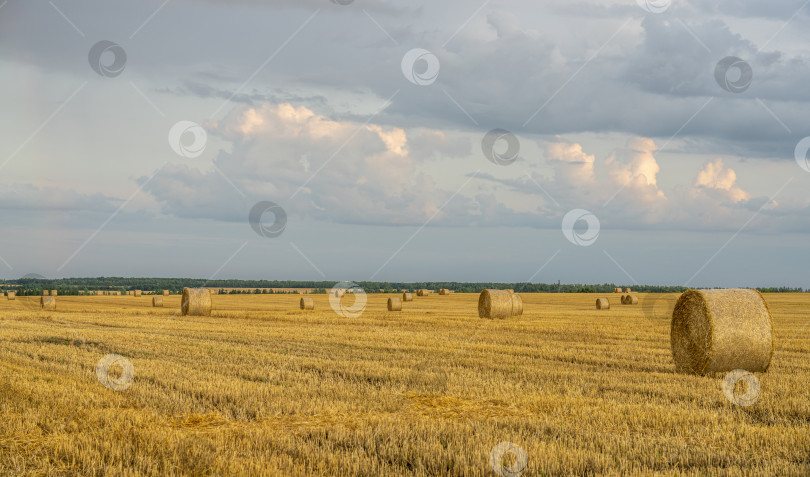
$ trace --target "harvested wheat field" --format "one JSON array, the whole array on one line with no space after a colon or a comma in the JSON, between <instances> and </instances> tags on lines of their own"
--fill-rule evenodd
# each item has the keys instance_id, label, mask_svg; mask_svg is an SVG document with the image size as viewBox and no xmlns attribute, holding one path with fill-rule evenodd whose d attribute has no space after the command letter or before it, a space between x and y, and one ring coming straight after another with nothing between
<instances>
[{"instance_id":1,"label":"harvested wheat field","mask_svg":"<svg viewBox=\"0 0 810 477\"><path fill-rule=\"evenodd\" d=\"M298 295L214 296L211 316L180 316L180 295L164 296L164 308L153 308L151 297L59 297L56 311L39 310L39 297L23 297L0 303L0 420L0 475L494 475L489 456L502 443L512 443L526 451L525 475L659 474L664 475L806 475L810 473L810 333L806 313L810 296L802 294L764 295L772 312L776 350L768 373L756 373L761 385L758 401L748 406L735 405L723 395L723 374L704 376L676 373L670 348L671 314L677 295L655 296L656 304L639 292L639 306L595 310L593 294L522 294L524 315L495 320L478 318L478 295L457 293L447 296L431 295L402 305L402 313L387 313L387 294L368 295L368 306L360 318L343 318L331 310L328 295L314 295L314 311L301 311Z\"/></svg>"}]
</instances>

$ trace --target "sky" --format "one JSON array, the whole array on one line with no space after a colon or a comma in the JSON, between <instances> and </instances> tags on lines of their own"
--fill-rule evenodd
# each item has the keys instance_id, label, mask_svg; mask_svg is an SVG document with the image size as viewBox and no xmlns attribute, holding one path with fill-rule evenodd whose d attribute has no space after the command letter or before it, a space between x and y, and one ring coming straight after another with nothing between
<instances>
[{"instance_id":1,"label":"sky","mask_svg":"<svg viewBox=\"0 0 810 477\"><path fill-rule=\"evenodd\" d=\"M810 67L809 7L805 0L773 2L692 0L546 1L231 0L87 1L0 0L0 277L17 278L33 273L47 277L128 276L347 281L470 281L646 284L700 287L788 286L809 288L810 234L810 124L807 119Z\"/></svg>"}]
</instances>

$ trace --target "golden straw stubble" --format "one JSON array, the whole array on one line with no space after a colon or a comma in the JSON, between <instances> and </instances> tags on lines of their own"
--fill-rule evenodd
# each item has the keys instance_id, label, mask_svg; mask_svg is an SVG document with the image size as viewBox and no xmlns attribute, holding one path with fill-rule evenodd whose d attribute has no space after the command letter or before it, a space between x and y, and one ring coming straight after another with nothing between
<instances>
[{"instance_id":1,"label":"golden straw stubble","mask_svg":"<svg viewBox=\"0 0 810 477\"><path fill-rule=\"evenodd\" d=\"M183 316L210 316L212 307L212 301L211 294L207 289L201 288L184 288L181 301L181 311Z\"/></svg>"},{"instance_id":2,"label":"golden straw stubble","mask_svg":"<svg viewBox=\"0 0 810 477\"><path fill-rule=\"evenodd\" d=\"M751 372L764 372L768 370L774 350L774 343L771 314L763 297L757 290L743 289L723 290L688 290L681 295L673 311L671 327L671 347L677 372L702 375L710 373L731 371L741 369Z\"/></svg>"},{"instance_id":3,"label":"golden straw stubble","mask_svg":"<svg viewBox=\"0 0 810 477\"><path fill-rule=\"evenodd\" d=\"M310 297L303 297L301 298L300 299L299 306L301 310L314 310L314 299Z\"/></svg>"},{"instance_id":4,"label":"golden straw stubble","mask_svg":"<svg viewBox=\"0 0 810 477\"><path fill-rule=\"evenodd\" d=\"M402 309L402 300L398 297L389 297L387 303L387 307L388 311L401 311Z\"/></svg>"},{"instance_id":5,"label":"golden straw stubble","mask_svg":"<svg viewBox=\"0 0 810 477\"><path fill-rule=\"evenodd\" d=\"M50 296L41 296L40 299L40 306L42 310L52 311L56 309L56 297Z\"/></svg>"},{"instance_id":6,"label":"golden straw stubble","mask_svg":"<svg viewBox=\"0 0 810 477\"><path fill-rule=\"evenodd\" d=\"M596 309L601 310L605 310L610 309L610 304L608 299L606 298L598 298L596 301Z\"/></svg>"},{"instance_id":7,"label":"golden straw stubble","mask_svg":"<svg viewBox=\"0 0 810 477\"><path fill-rule=\"evenodd\" d=\"M506 290L500 290L484 289L479 296L478 307L479 317L491 319L503 319L511 316L513 308L513 294Z\"/></svg>"},{"instance_id":8,"label":"golden straw stubble","mask_svg":"<svg viewBox=\"0 0 810 477\"><path fill-rule=\"evenodd\" d=\"M154 298L153 296L152 303L153 307L163 307L163 296L155 296Z\"/></svg>"}]
</instances>

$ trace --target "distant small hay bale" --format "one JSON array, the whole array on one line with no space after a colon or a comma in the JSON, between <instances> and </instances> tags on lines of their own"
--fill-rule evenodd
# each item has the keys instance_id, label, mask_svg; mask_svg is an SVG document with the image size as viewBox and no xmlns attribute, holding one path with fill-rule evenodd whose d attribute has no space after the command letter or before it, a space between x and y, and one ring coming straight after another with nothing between
<instances>
[{"instance_id":1,"label":"distant small hay bale","mask_svg":"<svg viewBox=\"0 0 810 477\"><path fill-rule=\"evenodd\" d=\"M183 316L210 316L212 307L212 301L211 294L207 289L197 288L184 288L181 301L181 311Z\"/></svg>"},{"instance_id":2,"label":"distant small hay bale","mask_svg":"<svg viewBox=\"0 0 810 477\"><path fill-rule=\"evenodd\" d=\"M618 287L614 289L614 293L623 293L622 288L618 288Z\"/></svg>"},{"instance_id":3,"label":"distant small hay bale","mask_svg":"<svg viewBox=\"0 0 810 477\"><path fill-rule=\"evenodd\" d=\"M702 375L710 373L731 371L741 369L751 372L764 372L768 370L774 351L774 341L772 319L768 306L763 297L757 290L743 289L722 290L688 290L681 295L673 311L671 327L671 346L677 372Z\"/></svg>"},{"instance_id":4,"label":"distant small hay bale","mask_svg":"<svg viewBox=\"0 0 810 477\"><path fill-rule=\"evenodd\" d=\"M51 311L56 310L56 298L52 296L42 296L40 299L40 306L42 310Z\"/></svg>"},{"instance_id":5,"label":"distant small hay bale","mask_svg":"<svg viewBox=\"0 0 810 477\"><path fill-rule=\"evenodd\" d=\"M511 316L513 308L513 295L505 290L496 290L484 289L479 296L478 307L479 317L491 319L504 319Z\"/></svg>"},{"instance_id":6,"label":"distant small hay bale","mask_svg":"<svg viewBox=\"0 0 810 477\"><path fill-rule=\"evenodd\" d=\"M443 296L448 295L450 295L450 290L446 289L439 289L438 294Z\"/></svg>"},{"instance_id":7,"label":"distant small hay bale","mask_svg":"<svg viewBox=\"0 0 810 477\"><path fill-rule=\"evenodd\" d=\"M58 296L58 290L51 290L50 295L55 297Z\"/></svg>"},{"instance_id":8,"label":"distant small hay bale","mask_svg":"<svg viewBox=\"0 0 810 477\"><path fill-rule=\"evenodd\" d=\"M638 300L637 296L633 295L626 295L623 304L628 305L634 305L638 304Z\"/></svg>"},{"instance_id":9,"label":"distant small hay bale","mask_svg":"<svg viewBox=\"0 0 810 477\"><path fill-rule=\"evenodd\" d=\"M170 295L170 291L168 290L163 290L162 294L164 295L162 296L168 296Z\"/></svg>"},{"instance_id":10,"label":"distant small hay bale","mask_svg":"<svg viewBox=\"0 0 810 477\"><path fill-rule=\"evenodd\" d=\"M343 298L341 297L345 296L346 290L342 289L337 289L335 290L334 291L334 296L338 298Z\"/></svg>"},{"instance_id":11,"label":"distant small hay bale","mask_svg":"<svg viewBox=\"0 0 810 477\"><path fill-rule=\"evenodd\" d=\"M601 310L605 310L610 309L610 304L608 299L606 298L598 298L596 301L596 309Z\"/></svg>"},{"instance_id":12,"label":"distant small hay bale","mask_svg":"<svg viewBox=\"0 0 810 477\"><path fill-rule=\"evenodd\" d=\"M16 300L16 292L14 291L7 291L6 293L8 301L9 300Z\"/></svg>"},{"instance_id":13,"label":"distant small hay bale","mask_svg":"<svg viewBox=\"0 0 810 477\"><path fill-rule=\"evenodd\" d=\"M43 290L42 292L42 296L50 296L50 291L48 290Z\"/></svg>"},{"instance_id":14,"label":"distant small hay bale","mask_svg":"<svg viewBox=\"0 0 810 477\"><path fill-rule=\"evenodd\" d=\"M628 293L627 294L631 293L631 288L625 288L624 291L624 293Z\"/></svg>"},{"instance_id":15,"label":"distant small hay bale","mask_svg":"<svg viewBox=\"0 0 810 477\"><path fill-rule=\"evenodd\" d=\"M314 299L310 297L302 297L300 300L299 305L301 310L314 310Z\"/></svg>"},{"instance_id":16,"label":"distant small hay bale","mask_svg":"<svg viewBox=\"0 0 810 477\"><path fill-rule=\"evenodd\" d=\"M402 294L402 301L405 302L412 302L413 300L413 294L408 292L406 292Z\"/></svg>"},{"instance_id":17,"label":"distant small hay bale","mask_svg":"<svg viewBox=\"0 0 810 477\"><path fill-rule=\"evenodd\" d=\"M137 297L141 297L142 295L142 290L135 290L134 292L134 296Z\"/></svg>"},{"instance_id":18,"label":"distant small hay bale","mask_svg":"<svg viewBox=\"0 0 810 477\"><path fill-rule=\"evenodd\" d=\"M401 311L402 309L402 300L398 297L389 297L387 303L387 307L388 311Z\"/></svg>"},{"instance_id":19,"label":"distant small hay bale","mask_svg":"<svg viewBox=\"0 0 810 477\"><path fill-rule=\"evenodd\" d=\"M104 292L102 291L97 291L95 292L97 296L103 296L104 294Z\"/></svg>"},{"instance_id":20,"label":"distant small hay bale","mask_svg":"<svg viewBox=\"0 0 810 477\"><path fill-rule=\"evenodd\" d=\"M432 293L432 290L424 289L421 289L417 290L417 296L420 297L425 297Z\"/></svg>"},{"instance_id":21,"label":"distant small hay bale","mask_svg":"<svg viewBox=\"0 0 810 477\"><path fill-rule=\"evenodd\" d=\"M154 296L152 300L152 306L155 307L163 307L163 297L161 296Z\"/></svg>"}]
</instances>

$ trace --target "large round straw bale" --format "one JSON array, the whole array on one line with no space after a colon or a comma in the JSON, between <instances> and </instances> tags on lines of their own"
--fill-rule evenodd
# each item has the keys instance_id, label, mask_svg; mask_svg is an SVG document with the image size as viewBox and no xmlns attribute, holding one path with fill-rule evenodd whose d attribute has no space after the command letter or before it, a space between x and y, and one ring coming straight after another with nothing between
<instances>
[{"instance_id":1,"label":"large round straw bale","mask_svg":"<svg viewBox=\"0 0 810 477\"><path fill-rule=\"evenodd\" d=\"M610 304L608 299L606 298L598 298L596 301L596 309L601 310L606 310L610 308Z\"/></svg>"},{"instance_id":2,"label":"large round straw bale","mask_svg":"<svg viewBox=\"0 0 810 477\"><path fill-rule=\"evenodd\" d=\"M413 294L407 292L402 294L402 301L405 302L409 302L413 301Z\"/></svg>"},{"instance_id":3,"label":"large round straw bale","mask_svg":"<svg viewBox=\"0 0 810 477\"><path fill-rule=\"evenodd\" d=\"M523 314L523 304L521 296L517 294L512 291L507 290L511 295L512 305L512 309L511 316L519 316Z\"/></svg>"},{"instance_id":4,"label":"large round straw bale","mask_svg":"<svg viewBox=\"0 0 810 477\"><path fill-rule=\"evenodd\" d=\"M618 288L618 287L614 289L614 292L617 293L622 293L622 288Z\"/></svg>"},{"instance_id":5,"label":"large round straw bale","mask_svg":"<svg viewBox=\"0 0 810 477\"><path fill-rule=\"evenodd\" d=\"M141 297L142 295L142 290L135 290L134 292L134 296L137 297Z\"/></svg>"},{"instance_id":6,"label":"large round straw bale","mask_svg":"<svg viewBox=\"0 0 810 477\"><path fill-rule=\"evenodd\" d=\"M182 315L199 316L210 316L212 307L212 301L210 292L206 289L202 288L184 288L181 303L181 309Z\"/></svg>"},{"instance_id":7,"label":"large round straw bale","mask_svg":"<svg viewBox=\"0 0 810 477\"><path fill-rule=\"evenodd\" d=\"M163 307L163 297L161 296L155 296L154 298L153 296L152 303L153 307Z\"/></svg>"},{"instance_id":8,"label":"large round straw bale","mask_svg":"<svg viewBox=\"0 0 810 477\"><path fill-rule=\"evenodd\" d=\"M636 295L626 295L625 298L624 304L629 305L634 305L638 304L638 299Z\"/></svg>"},{"instance_id":9,"label":"large round straw bale","mask_svg":"<svg viewBox=\"0 0 810 477\"><path fill-rule=\"evenodd\" d=\"M741 369L751 372L767 372L774 350L774 344L771 315L765 300L758 291L746 289L729 289L725 290L688 290L681 295L673 311L671 327L671 346L677 372L703 374Z\"/></svg>"},{"instance_id":10,"label":"large round straw bale","mask_svg":"<svg viewBox=\"0 0 810 477\"><path fill-rule=\"evenodd\" d=\"M8 300L16 300L16 291L7 291L6 295Z\"/></svg>"},{"instance_id":11,"label":"large round straw bale","mask_svg":"<svg viewBox=\"0 0 810 477\"><path fill-rule=\"evenodd\" d=\"M402 309L402 302L401 298L397 297L389 297L387 303L387 307L388 311L401 311Z\"/></svg>"},{"instance_id":12,"label":"large round straw bale","mask_svg":"<svg viewBox=\"0 0 810 477\"><path fill-rule=\"evenodd\" d=\"M624 293L628 293L627 294L631 293L631 289L629 288L625 288L624 291Z\"/></svg>"},{"instance_id":13,"label":"large round straw bale","mask_svg":"<svg viewBox=\"0 0 810 477\"><path fill-rule=\"evenodd\" d=\"M51 311L56 309L56 301L55 297L51 296L42 296L40 299L40 305L42 310L47 310Z\"/></svg>"},{"instance_id":14,"label":"large round straw bale","mask_svg":"<svg viewBox=\"0 0 810 477\"><path fill-rule=\"evenodd\" d=\"M478 307L479 317L483 318L498 319L503 319L511 316L513 308L513 301L512 294L505 290L498 290L484 289L479 296Z\"/></svg>"},{"instance_id":15,"label":"large round straw bale","mask_svg":"<svg viewBox=\"0 0 810 477\"><path fill-rule=\"evenodd\" d=\"M162 294L164 295L162 296L168 296L170 295L170 291L168 290L163 290Z\"/></svg>"},{"instance_id":16,"label":"large round straw bale","mask_svg":"<svg viewBox=\"0 0 810 477\"><path fill-rule=\"evenodd\" d=\"M299 305L301 310L314 310L314 302L313 298L309 297L301 297Z\"/></svg>"}]
</instances>

